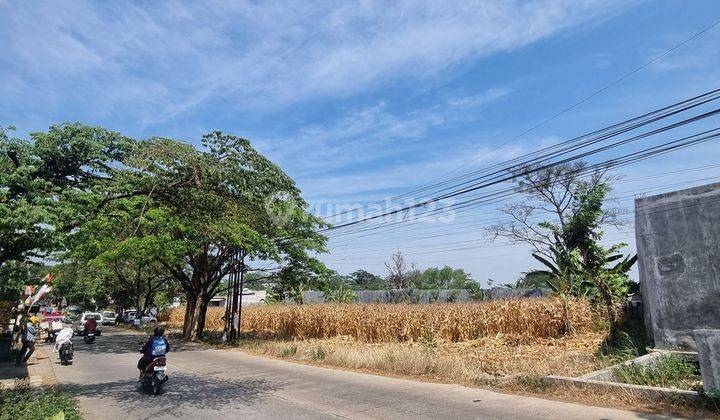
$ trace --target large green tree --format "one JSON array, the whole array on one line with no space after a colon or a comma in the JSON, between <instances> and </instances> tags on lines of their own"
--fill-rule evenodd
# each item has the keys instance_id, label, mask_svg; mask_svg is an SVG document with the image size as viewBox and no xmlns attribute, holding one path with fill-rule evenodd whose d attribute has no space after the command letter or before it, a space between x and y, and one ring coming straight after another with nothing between
<instances>
[{"instance_id":1,"label":"large green tree","mask_svg":"<svg viewBox=\"0 0 720 420\"><path fill-rule=\"evenodd\" d=\"M207 306L214 295L221 292L227 276L245 265L246 260L272 261L279 267L293 267L310 258L308 252L324 252L325 238L316 232L322 225L321 221L307 213L306 205L293 181L278 167L255 150L247 140L218 132L203 135L201 150L185 143L162 138L154 138L142 143L127 164L130 169L121 178L127 187L127 196L138 190L147 191L145 209L138 217L144 228L132 234L142 241L156 244L155 258L179 282L187 297L184 331L185 338L194 338L203 333ZM240 251L242 259L235 258Z\"/></svg>"},{"instance_id":2,"label":"large green tree","mask_svg":"<svg viewBox=\"0 0 720 420\"><path fill-rule=\"evenodd\" d=\"M413 286L419 289L463 289L467 288L469 283L474 283L470 275L462 269L454 269L448 265L441 268L435 267L428 268L413 277Z\"/></svg>"},{"instance_id":3,"label":"large green tree","mask_svg":"<svg viewBox=\"0 0 720 420\"><path fill-rule=\"evenodd\" d=\"M53 252L63 247L65 235L84 222L94 210L115 198L110 186L117 172L132 149L133 141L115 132L96 127L89 127L78 124L52 125L48 131L31 133L29 141L11 137L12 127L0 128L0 288L16 287L28 279L23 278L23 265L37 263Z\"/></svg>"}]
</instances>

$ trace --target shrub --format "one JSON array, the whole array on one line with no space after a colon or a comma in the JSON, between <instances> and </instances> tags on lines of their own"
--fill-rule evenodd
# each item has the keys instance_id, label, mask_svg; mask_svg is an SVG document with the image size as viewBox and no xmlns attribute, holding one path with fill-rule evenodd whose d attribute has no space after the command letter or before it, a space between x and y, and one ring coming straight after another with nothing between
<instances>
[{"instance_id":1,"label":"shrub","mask_svg":"<svg viewBox=\"0 0 720 420\"><path fill-rule=\"evenodd\" d=\"M320 346L316 346L313 350L311 358L316 361L324 360L326 355L324 349Z\"/></svg>"},{"instance_id":2,"label":"shrub","mask_svg":"<svg viewBox=\"0 0 720 420\"><path fill-rule=\"evenodd\" d=\"M41 420L50 419L62 413L66 420L81 420L82 418L77 406L77 402L67 394L61 392L55 389L41 390L33 390L25 387L11 390L7 389L0 389L0 419L8 419Z\"/></svg>"},{"instance_id":3,"label":"shrub","mask_svg":"<svg viewBox=\"0 0 720 420\"><path fill-rule=\"evenodd\" d=\"M294 356L297 352L297 345L294 344L284 348L281 353L282 358L283 357L290 357Z\"/></svg>"},{"instance_id":4,"label":"shrub","mask_svg":"<svg viewBox=\"0 0 720 420\"><path fill-rule=\"evenodd\" d=\"M700 379L697 365L693 362L681 357L672 355L664 355L659 357L654 365L648 366L643 366L633 363L621 366L615 369L614 373L617 379L622 382L632 384L683 389L691 389L698 386Z\"/></svg>"}]
</instances>

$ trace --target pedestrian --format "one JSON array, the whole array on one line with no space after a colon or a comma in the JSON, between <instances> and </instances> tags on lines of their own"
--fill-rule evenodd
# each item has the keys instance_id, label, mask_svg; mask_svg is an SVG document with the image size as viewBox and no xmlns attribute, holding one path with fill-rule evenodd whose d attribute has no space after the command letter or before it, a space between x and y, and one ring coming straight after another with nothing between
<instances>
[{"instance_id":1,"label":"pedestrian","mask_svg":"<svg viewBox=\"0 0 720 420\"><path fill-rule=\"evenodd\" d=\"M37 317L33 316L29 320L26 325L22 334L22 346L21 350L18 355L16 361L16 365L20 366L21 364L26 363L35 350L35 345L37 330L35 325L40 321Z\"/></svg>"}]
</instances>

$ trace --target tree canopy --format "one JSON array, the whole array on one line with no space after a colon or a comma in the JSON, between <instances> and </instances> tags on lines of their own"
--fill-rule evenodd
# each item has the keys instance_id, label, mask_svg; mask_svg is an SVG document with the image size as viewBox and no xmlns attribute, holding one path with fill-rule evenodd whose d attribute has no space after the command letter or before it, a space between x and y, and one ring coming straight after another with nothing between
<instances>
[{"instance_id":1,"label":"tree canopy","mask_svg":"<svg viewBox=\"0 0 720 420\"><path fill-rule=\"evenodd\" d=\"M0 195L0 269L8 272L35 259L58 258L65 262L57 268L64 273L59 287L77 291L78 286L142 307L151 303L156 293L176 283L185 292L187 304L185 336L191 338L203 332L205 312L210 299L221 290L228 275L238 268L238 261L232 257L242 250L243 259L271 264L277 278L302 266L304 277L326 270L312 255L325 251L325 237L317 232L325 225L307 212L307 205L291 178L251 146L248 140L216 131L204 135L198 146L166 138L154 138L138 141L108 130L76 124L53 125L46 133L32 133L28 141L8 137L8 130L0 130Z\"/></svg>"}]
</instances>

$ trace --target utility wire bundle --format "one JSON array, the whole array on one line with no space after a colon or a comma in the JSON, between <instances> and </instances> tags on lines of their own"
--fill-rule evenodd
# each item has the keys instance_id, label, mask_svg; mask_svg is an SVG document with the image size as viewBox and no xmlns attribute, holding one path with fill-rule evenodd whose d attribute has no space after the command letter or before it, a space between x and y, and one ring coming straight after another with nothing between
<instances>
[{"instance_id":1,"label":"utility wire bundle","mask_svg":"<svg viewBox=\"0 0 720 420\"><path fill-rule=\"evenodd\" d=\"M489 188L510 182L527 175L570 162L583 159L687 126L720 114L720 108L714 108L666 125L618 140L618 137L669 118L695 110L720 98L720 88L688 99L562 142L500 163L405 193L391 198L390 202L408 197L412 194L423 193L414 197L415 202L363 217L355 218L322 230L335 238L411 222L416 222L421 218L452 210L462 211L493 202L502 201L522 192L513 186L486 192ZM582 167L577 175L589 174L597 170L605 170L634 163L646 159L720 138L720 126L670 140L639 150ZM422 209L445 200L468 195L472 193L480 194L449 205L427 211L411 218L406 217L372 226L363 226L379 219L407 215L411 210ZM353 212L349 210L329 216L334 217ZM346 228L362 225L353 229Z\"/></svg>"}]
</instances>

